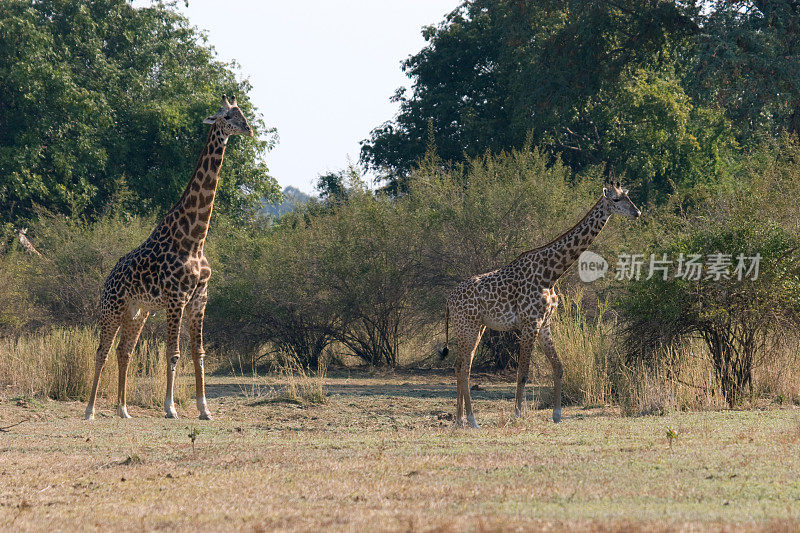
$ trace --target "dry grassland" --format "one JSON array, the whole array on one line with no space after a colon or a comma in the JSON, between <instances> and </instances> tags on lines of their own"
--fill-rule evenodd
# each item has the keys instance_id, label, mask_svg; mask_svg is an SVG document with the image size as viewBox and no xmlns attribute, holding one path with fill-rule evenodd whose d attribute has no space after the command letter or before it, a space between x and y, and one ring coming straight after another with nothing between
<instances>
[{"instance_id":1,"label":"dry grassland","mask_svg":"<svg viewBox=\"0 0 800 533\"><path fill-rule=\"evenodd\" d=\"M450 373L417 375L337 372L327 377L325 404L308 403L286 388L287 376L260 378L210 377L208 388L215 421L198 422L191 400L180 407L181 420L164 420L159 410L130 407L134 420L114 419L110 400L102 401L97 421L83 421L83 403L5 397L0 409L0 485L0 527L4 530L347 530L478 531L546 529L599 531L742 530L800 530L800 410L792 408L738 411L672 413L665 416L621 417L617 409L566 407L563 424L553 425L546 405L520 421L511 418L513 390L510 377L477 376L480 389L473 391L481 431L454 430L448 419L454 407L454 381Z\"/></svg>"}]
</instances>

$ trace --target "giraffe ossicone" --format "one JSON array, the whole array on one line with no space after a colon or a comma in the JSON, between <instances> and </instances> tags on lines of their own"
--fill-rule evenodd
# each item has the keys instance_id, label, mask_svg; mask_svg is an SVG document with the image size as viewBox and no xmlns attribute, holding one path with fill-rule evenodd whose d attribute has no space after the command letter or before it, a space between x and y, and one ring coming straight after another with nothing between
<instances>
[{"instance_id":1,"label":"giraffe ossicone","mask_svg":"<svg viewBox=\"0 0 800 533\"><path fill-rule=\"evenodd\" d=\"M527 382L532 350L537 338L553 369L553 421L561 421L561 386L563 366L557 354L550 330L551 321L559 303L554 288L556 281L573 265L599 234L611 215L619 214L635 220L641 213L618 183L607 182L600 197L594 205L576 225L548 244L524 253L507 265L496 270L475 276L460 283L448 296L446 310L446 343L441 353L445 357L449 351L449 325L451 320L458 348L455 363L457 386L456 426L479 428L473 413L469 383L470 369L477 347L486 328L501 331L518 330L520 334L520 353L518 361L515 413L518 417L525 413L525 386Z\"/></svg>"},{"instance_id":2,"label":"giraffe ossicone","mask_svg":"<svg viewBox=\"0 0 800 533\"><path fill-rule=\"evenodd\" d=\"M229 100L224 94L219 111L202 121L211 125L206 142L191 178L182 196L141 245L120 259L107 278L101 295L100 342L96 355L94 376L90 398L85 413L85 419L93 419L100 377L114 339L119 331L120 337L117 349L118 367L118 416L129 419L126 402L126 379L129 360L150 312L160 309L166 309L167 325L167 383L164 406L166 418L177 418L173 400L175 375L179 355L179 334L184 313L189 321L191 351L194 364L197 404L201 419L211 419L205 396L203 360L205 353L203 346L202 327L208 296L208 284L211 272L204 250L216 193L220 170L228 138L237 134L253 136L253 132L233 97Z\"/></svg>"}]
</instances>

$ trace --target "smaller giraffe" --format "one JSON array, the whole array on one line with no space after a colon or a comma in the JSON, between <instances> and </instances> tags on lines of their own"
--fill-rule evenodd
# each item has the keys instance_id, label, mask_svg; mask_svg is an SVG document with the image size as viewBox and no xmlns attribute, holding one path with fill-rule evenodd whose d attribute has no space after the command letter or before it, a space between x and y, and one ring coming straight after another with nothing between
<instances>
[{"instance_id":1,"label":"smaller giraffe","mask_svg":"<svg viewBox=\"0 0 800 533\"><path fill-rule=\"evenodd\" d=\"M28 238L26 234L27 234L28 228L21 228L17 230L18 237L18 241L25 251L32 255L35 255L39 257L43 257L41 253L37 250Z\"/></svg>"},{"instance_id":2,"label":"smaller giraffe","mask_svg":"<svg viewBox=\"0 0 800 533\"><path fill-rule=\"evenodd\" d=\"M641 213L628 197L628 191L615 184L609 182L598 200L579 223L550 243L522 254L511 263L499 269L475 276L459 284L448 297L446 311L446 342L442 357L448 354L449 322L452 317L458 349L455 365L457 384L457 402L455 424L463 427L465 408L469 427L478 428L472 408L469 384L470 369L476 349L486 328L501 331L518 330L520 334L520 353L518 362L515 415L521 417L525 409L525 390L533 347L538 338L542 349L553 367L554 391L553 421L557 423L561 421L561 383L563 368L555 348L550 329L551 321L559 302L553 286L556 282L589 246L601 231L612 214L620 214L632 219L638 218Z\"/></svg>"}]
</instances>

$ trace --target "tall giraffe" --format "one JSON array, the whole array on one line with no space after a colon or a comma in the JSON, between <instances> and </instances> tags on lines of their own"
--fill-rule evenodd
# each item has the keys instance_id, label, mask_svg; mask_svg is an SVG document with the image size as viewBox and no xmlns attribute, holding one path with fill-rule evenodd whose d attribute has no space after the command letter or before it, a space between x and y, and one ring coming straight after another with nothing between
<instances>
[{"instance_id":1,"label":"tall giraffe","mask_svg":"<svg viewBox=\"0 0 800 533\"><path fill-rule=\"evenodd\" d=\"M211 125L206 142L194 172L182 196L156 227L144 243L120 259L106 280L101 299L100 342L96 355L95 370L91 394L85 414L86 419L93 419L100 376L117 331L121 330L117 353L119 371L118 394L118 415L129 419L126 406L126 377L129 360L150 311L160 308L166 309L167 327L167 386L164 407L167 418L177 418L173 400L174 381L179 354L179 334L184 311L188 314L191 348L195 373L197 406L202 420L211 419L204 392L202 325L208 296L207 287L211 271L204 253L204 243L209 227L221 165L229 136L237 134L254 135L233 96L229 102L224 94L220 110L202 122Z\"/></svg>"},{"instance_id":2,"label":"tall giraffe","mask_svg":"<svg viewBox=\"0 0 800 533\"><path fill-rule=\"evenodd\" d=\"M455 365L457 388L456 426L464 426L464 411L466 407L467 421L472 428L478 428L472 408L469 384L470 369L476 349L486 328L501 331L518 330L520 334L520 355L518 361L515 416L522 416L525 406L525 386L528 376L531 353L538 336L543 351L552 365L554 382L554 400L553 419L556 423L561 421L561 383L563 368L555 349L550 330L551 319L558 305L558 298L554 290L555 283L589 246L601 231L612 214L620 214L632 219L639 217L641 213L618 184L608 183L601 196L580 222L550 243L522 254L511 263L499 269L475 276L459 284L448 297L446 312L447 329L452 318L458 349ZM447 356L447 343L441 355Z\"/></svg>"}]
</instances>

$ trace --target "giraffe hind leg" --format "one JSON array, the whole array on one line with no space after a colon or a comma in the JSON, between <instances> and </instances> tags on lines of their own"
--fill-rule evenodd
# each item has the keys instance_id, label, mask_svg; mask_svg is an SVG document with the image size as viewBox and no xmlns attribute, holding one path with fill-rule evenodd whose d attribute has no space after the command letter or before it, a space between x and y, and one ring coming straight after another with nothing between
<instances>
[{"instance_id":1,"label":"giraffe hind leg","mask_svg":"<svg viewBox=\"0 0 800 533\"><path fill-rule=\"evenodd\" d=\"M119 317L106 314L101 318L99 347L96 353L94 375L91 392L87 407L85 411L85 420L94 420L96 401L101 373L107 359L115 337L119 328Z\"/></svg>"}]
</instances>

